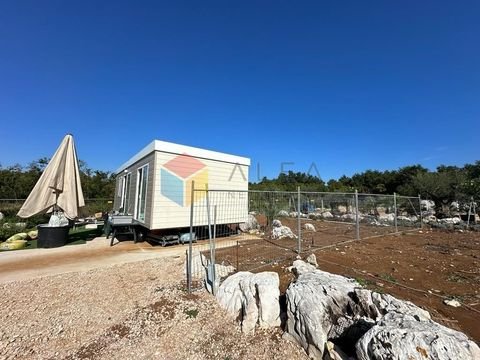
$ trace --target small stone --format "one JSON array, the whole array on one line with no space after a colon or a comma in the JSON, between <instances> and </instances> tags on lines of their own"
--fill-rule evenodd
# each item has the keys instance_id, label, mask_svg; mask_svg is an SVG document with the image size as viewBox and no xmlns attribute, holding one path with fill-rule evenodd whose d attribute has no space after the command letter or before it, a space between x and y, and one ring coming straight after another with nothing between
<instances>
[{"instance_id":1,"label":"small stone","mask_svg":"<svg viewBox=\"0 0 480 360\"><path fill-rule=\"evenodd\" d=\"M309 255L306 259L307 263L308 263L315 266L316 267L318 267L318 265L315 254L313 254L313 253Z\"/></svg>"},{"instance_id":2,"label":"small stone","mask_svg":"<svg viewBox=\"0 0 480 360\"><path fill-rule=\"evenodd\" d=\"M449 306L454 307L456 308L461 306L460 302L456 301L458 300L450 299L446 299L442 302L445 302L443 303Z\"/></svg>"}]
</instances>

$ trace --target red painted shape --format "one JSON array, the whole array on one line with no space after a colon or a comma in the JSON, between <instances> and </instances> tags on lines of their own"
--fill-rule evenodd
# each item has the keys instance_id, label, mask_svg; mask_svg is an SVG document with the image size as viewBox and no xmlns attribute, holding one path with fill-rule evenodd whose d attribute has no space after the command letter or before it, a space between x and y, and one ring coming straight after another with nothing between
<instances>
[{"instance_id":1,"label":"red painted shape","mask_svg":"<svg viewBox=\"0 0 480 360\"><path fill-rule=\"evenodd\" d=\"M193 157L186 154L182 154L177 156L163 165L166 168L178 176L182 178L187 178L206 166L206 165L197 159Z\"/></svg>"}]
</instances>

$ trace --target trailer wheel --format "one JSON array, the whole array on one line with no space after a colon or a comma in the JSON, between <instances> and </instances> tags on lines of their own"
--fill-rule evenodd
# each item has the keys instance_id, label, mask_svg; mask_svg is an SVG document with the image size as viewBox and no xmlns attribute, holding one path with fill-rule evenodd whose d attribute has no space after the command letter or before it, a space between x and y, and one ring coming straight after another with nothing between
<instances>
[{"instance_id":1,"label":"trailer wheel","mask_svg":"<svg viewBox=\"0 0 480 360\"><path fill-rule=\"evenodd\" d=\"M135 243L138 242L143 242L147 238L148 230L142 228L138 230L137 229L137 234Z\"/></svg>"}]
</instances>

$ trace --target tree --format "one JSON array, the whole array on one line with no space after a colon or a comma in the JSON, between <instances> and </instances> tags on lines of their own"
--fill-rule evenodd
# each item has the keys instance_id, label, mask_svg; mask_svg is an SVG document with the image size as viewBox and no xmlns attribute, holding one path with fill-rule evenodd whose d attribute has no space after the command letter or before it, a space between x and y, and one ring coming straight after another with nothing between
<instances>
[{"instance_id":1,"label":"tree","mask_svg":"<svg viewBox=\"0 0 480 360\"><path fill-rule=\"evenodd\" d=\"M41 158L30 163L25 168L18 164L13 165L6 168L0 167L0 198L5 199L23 199L27 198L33 188L50 160L47 158ZM84 193L84 197L89 199L98 198L110 199L114 197L115 183L115 175L109 172L89 169L85 161L79 161L81 183Z\"/></svg>"},{"instance_id":2,"label":"tree","mask_svg":"<svg viewBox=\"0 0 480 360\"><path fill-rule=\"evenodd\" d=\"M420 173L414 178L413 183L414 187L423 198L431 199L432 200L439 204L451 202L463 198L461 191L461 186L465 180L463 174L457 172L447 171L437 172Z\"/></svg>"}]
</instances>

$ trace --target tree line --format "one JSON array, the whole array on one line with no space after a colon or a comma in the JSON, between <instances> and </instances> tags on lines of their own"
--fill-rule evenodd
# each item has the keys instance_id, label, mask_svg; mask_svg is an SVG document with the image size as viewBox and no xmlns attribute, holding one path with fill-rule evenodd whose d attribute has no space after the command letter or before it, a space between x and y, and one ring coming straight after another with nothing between
<instances>
[{"instance_id":1,"label":"tree line","mask_svg":"<svg viewBox=\"0 0 480 360\"><path fill-rule=\"evenodd\" d=\"M18 164L6 167L0 166L0 199L26 199L30 193L49 161L49 158L41 158L25 166ZM79 163L81 181L84 197L87 199L113 199L115 188L115 175L110 172L90 169L85 162L80 160Z\"/></svg>"},{"instance_id":2,"label":"tree line","mask_svg":"<svg viewBox=\"0 0 480 360\"><path fill-rule=\"evenodd\" d=\"M264 177L260 182L248 184L251 190L264 190L295 191L299 185L303 191L342 192L352 192L356 190L362 193L383 194L396 194L408 196L420 196L425 199L429 199L437 202L468 201L472 198L480 200L480 159L471 164L465 164L463 167L440 165L433 172L420 165L415 165L402 167L397 170L380 171L376 170L369 170L349 176L344 175L337 179L332 179L326 182L316 176L300 172L294 172L280 173L276 178L270 179Z\"/></svg>"},{"instance_id":3,"label":"tree line","mask_svg":"<svg viewBox=\"0 0 480 360\"><path fill-rule=\"evenodd\" d=\"M344 175L337 179L331 179L326 182L317 176L300 172L294 172L280 173L276 178L270 179L264 177L261 181L249 184L249 188L253 190L264 190L295 191L299 185L303 191L342 192L352 192L356 190L363 193L384 194L396 194L408 196L420 196L425 199L430 199L436 202L467 201L472 198L480 200L480 159L471 164L465 164L463 167L440 165L433 172L420 165L405 166L395 170L380 171L376 170L369 170L349 176ZM49 158L41 158L25 166L17 164L7 167L0 166L0 199L26 199L48 163ZM112 199L115 191L115 174L110 172L90 169L85 162L79 160L80 174L84 196L88 199Z\"/></svg>"}]
</instances>

